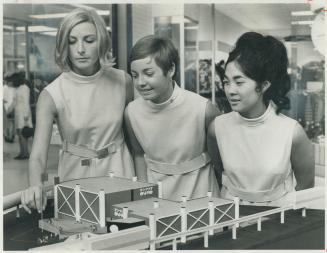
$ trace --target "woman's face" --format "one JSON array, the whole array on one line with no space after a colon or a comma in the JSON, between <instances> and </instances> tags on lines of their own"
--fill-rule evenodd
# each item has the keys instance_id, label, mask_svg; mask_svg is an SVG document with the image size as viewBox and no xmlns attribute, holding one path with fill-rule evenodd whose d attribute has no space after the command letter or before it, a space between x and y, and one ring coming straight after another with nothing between
<instances>
[{"instance_id":1,"label":"woman's face","mask_svg":"<svg viewBox=\"0 0 327 253\"><path fill-rule=\"evenodd\" d=\"M171 71L165 75L160 67L156 63L154 59L150 57L146 57L146 58L133 61L131 64L131 71L134 85L142 97L146 100L150 100L155 103L163 103L169 99L173 92L172 77L174 73Z\"/></svg>"},{"instance_id":2,"label":"woman's face","mask_svg":"<svg viewBox=\"0 0 327 253\"><path fill-rule=\"evenodd\" d=\"M74 72L81 75L91 75L95 73L99 70L100 65L99 61L98 48L98 43L96 30L95 26L91 23L87 22L83 22L73 27L69 35L68 41L69 45L69 58L72 65L71 67Z\"/></svg>"},{"instance_id":3,"label":"woman's face","mask_svg":"<svg viewBox=\"0 0 327 253\"><path fill-rule=\"evenodd\" d=\"M254 118L258 117L264 113L266 109L266 107L263 101L263 92L256 91L257 83L252 79L251 79L244 74L238 64L233 61L227 64L225 74L227 79L224 83L224 89L229 102L233 110L240 113L243 116L249 118Z\"/></svg>"}]
</instances>

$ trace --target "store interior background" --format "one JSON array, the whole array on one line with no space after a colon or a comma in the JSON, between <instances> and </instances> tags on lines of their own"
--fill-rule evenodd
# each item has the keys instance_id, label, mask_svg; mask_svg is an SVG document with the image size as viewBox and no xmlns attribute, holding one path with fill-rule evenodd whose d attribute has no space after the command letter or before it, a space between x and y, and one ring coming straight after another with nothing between
<instances>
[{"instance_id":1,"label":"store interior background","mask_svg":"<svg viewBox=\"0 0 327 253\"><path fill-rule=\"evenodd\" d=\"M112 38L112 52L116 60L116 67L129 71L128 62L128 53L133 44L140 38L151 33L169 37L181 53L178 80L181 87L203 95L219 106L224 99L222 95L220 82L213 65L227 60L228 54L239 36L248 31L255 31L274 36L283 41L287 49L290 63L289 71L292 83L292 88L289 94L292 108L284 113L299 121L304 128L315 147L316 177L316 185L324 185L325 147L324 141L325 131L325 59L321 51L321 43L315 27L321 12L315 12L314 2L298 1L298 3L288 4L275 3L265 4L218 4L86 4L97 9L106 22L108 31ZM80 5L74 4L3 4L3 77L15 72L24 72L31 90L31 107L34 121L37 97L41 90L61 73L54 60L55 35L62 16ZM16 135L14 143L3 142L3 194L7 195L25 189L28 185L28 160L18 161L13 159L18 153L18 139ZM57 128L54 127L49 153L48 166L49 183L57 172L57 163L60 140ZM319 203L319 207L324 207L324 203ZM28 141L31 147L32 138Z\"/></svg>"}]
</instances>

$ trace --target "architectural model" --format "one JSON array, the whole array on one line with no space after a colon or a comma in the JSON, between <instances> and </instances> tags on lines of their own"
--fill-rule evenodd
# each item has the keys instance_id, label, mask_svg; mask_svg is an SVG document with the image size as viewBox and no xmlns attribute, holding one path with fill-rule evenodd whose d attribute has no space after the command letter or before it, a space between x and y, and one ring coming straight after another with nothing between
<instances>
[{"instance_id":1,"label":"architectural model","mask_svg":"<svg viewBox=\"0 0 327 253\"><path fill-rule=\"evenodd\" d=\"M307 198L312 200L312 192L318 192L315 188L303 191L299 194L295 203L288 206L275 208L239 218L239 199L229 200L212 197L210 192L202 198L188 200L185 196L178 202L162 199L162 183L154 184L137 181L136 176L132 180L116 177L112 173L107 177L85 178L63 182L54 186L54 218L39 220L39 228L57 236L65 241L32 249L35 250L68 249L77 250L103 250L126 249L147 249L154 250L163 242L172 242L173 249L177 249L177 243L185 243L193 235L202 235L204 239L204 247L208 247L208 237L214 233L218 228L228 227L232 229L232 238L236 239L236 232L240 223L252 220L257 221L257 230L260 231L262 218L275 213L280 213L280 222L284 223L284 214L286 210L302 208L302 217L306 215L305 210ZM322 198L324 193L319 190L319 194L315 194L315 198Z\"/></svg>"}]
</instances>

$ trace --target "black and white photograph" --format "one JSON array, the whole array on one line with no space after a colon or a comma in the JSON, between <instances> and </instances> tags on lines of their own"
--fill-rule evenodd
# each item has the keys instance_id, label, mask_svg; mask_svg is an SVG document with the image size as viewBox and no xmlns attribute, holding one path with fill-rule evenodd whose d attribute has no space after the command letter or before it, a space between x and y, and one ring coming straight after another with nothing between
<instances>
[{"instance_id":1,"label":"black and white photograph","mask_svg":"<svg viewBox=\"0 0 327 253\"><path fill-rule=\"evenodd\" d=\"M325 214L325 106L326 0L212 0L208 1L176 0L125 0L69 1L5 0L1 3L2 19L2 107L2 251L32 251L163 250L212 250L220 252L286 252L319 252L326 251Z\"/></svg>"}]
</instances>

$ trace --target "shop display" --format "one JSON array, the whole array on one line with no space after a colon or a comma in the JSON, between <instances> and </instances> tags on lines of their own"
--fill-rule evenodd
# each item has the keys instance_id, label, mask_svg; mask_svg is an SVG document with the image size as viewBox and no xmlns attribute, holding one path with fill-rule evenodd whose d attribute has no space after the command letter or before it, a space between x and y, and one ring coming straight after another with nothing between
<instances>
[{"instance_id":1,"label":"shop display","mask_svg":"<svg viewBox=\"0 0 327 253\"><path fill-rule=\"evenodd\" d=\"M204 59L199 61L199 84L200 88L199 93L202 95L210 94L211 92L211 82L212 84L211 78L211 60L207 59Z\"/></svg>"},{"instance_id":2,"label":"shop display","mask_svg":"<svg viewBox=\"0 0 327 253\"><path fill-rule=\"evenodd\" d=\"M87 178L63 182L54 186L54 198L55 218L39 220L39 228L49 233L38 239L42 246L31 250L105 250L128 249L147 249L154 250L160 246L160 242L172 242L173 249L177 249L177 243L182 243L192 239L196 234L204 237L204 249L208 247L209 235L213 235L220 228L228 227L232 229L232 239L237 239L236 233L241 223L252 221L257 222L257 230L261 232L261 224L265 217L274 214L280 214L280 222L285 223L285 211L295 209L302 209L302 216L305 217L307 202L324 197L323 188L314 188L296 192L296 202L287 206L279 207L249 215L239 217L239 199L229 200L212 197L210 192L203 198L189 200L184 197L178 202L162 199L162 185L159 181L157 185L137 181L136 177L131 180L115 177L112 173L109 177ZM56 238L58 242L49 244L49 238Z\"/></svg>"}]
</instances>

